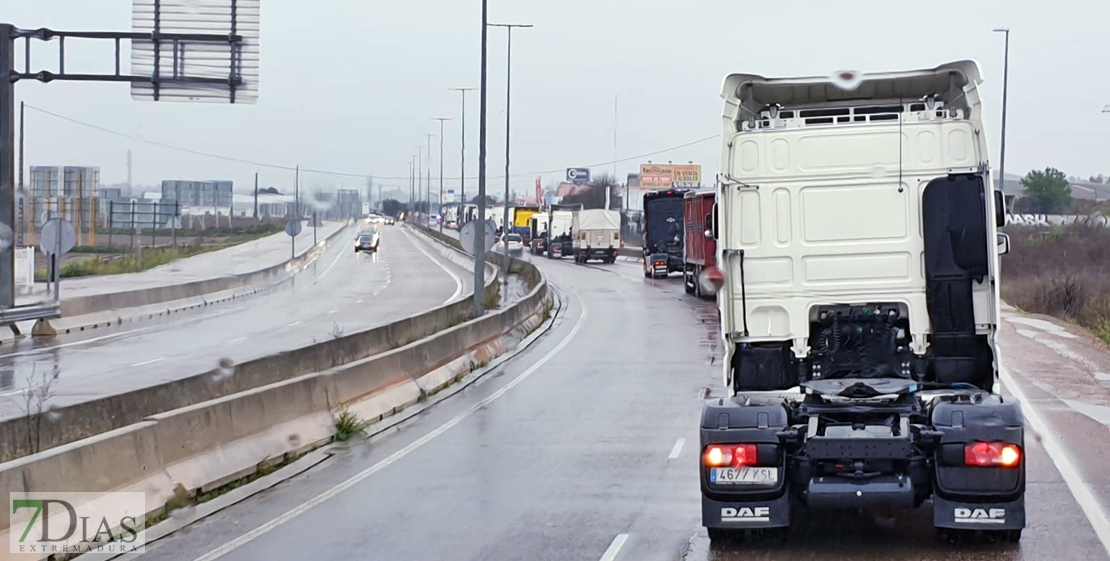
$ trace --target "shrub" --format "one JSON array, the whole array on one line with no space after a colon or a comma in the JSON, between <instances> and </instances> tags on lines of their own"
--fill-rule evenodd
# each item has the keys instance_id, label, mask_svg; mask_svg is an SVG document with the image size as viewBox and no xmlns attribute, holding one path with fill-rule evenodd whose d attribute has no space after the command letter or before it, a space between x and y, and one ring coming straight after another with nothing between
<instances>
[{"instance_id":1,"label":"shrub","mask_svg":"<svg viewBox=\"0 0 1110 561\"><path fill-rule=\"evenodd\" d=\"M1110 344L1110 241L1110 228L1074 224L1053 229L1009 226L1005 229L1011 238L1011 252L1002 257L1002 272L1001 287L1002 297L1011 304L1030 312L1047 314L1072 321L1091 330Z\"/></svg>"}]
</instances>

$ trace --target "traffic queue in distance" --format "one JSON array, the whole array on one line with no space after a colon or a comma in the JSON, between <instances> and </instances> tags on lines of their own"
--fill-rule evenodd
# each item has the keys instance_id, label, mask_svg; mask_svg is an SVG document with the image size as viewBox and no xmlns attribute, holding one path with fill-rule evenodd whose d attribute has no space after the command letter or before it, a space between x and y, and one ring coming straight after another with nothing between
<instances>
[{"instance_id":1,"label":"traffic queue in distance","mask_svg":"<svg viewBox=\"0 0 1110 561\"><path fill-rule=\"evenodd\" d=\"M715 270L716 244L712 231L712 221L715 190L670 189L646 192L643 201L642 243L643 257L642 265L645 278L664 278L673 272L682 272L685 292L701 298L712 298L714 294L712 287L701 281L704 272Z\"/></svg>"},{"instance_id":2,"label":"traffic queue in distance","mask_svg":"<svg viewBox=\"0 0 1110 561\"><path fill-rule=\"evenodd\" d=\"M538 205L492 206L487 209L487 219L495 226L499 242L506 242L511 254L522 253L525 247L534 255L542 255L549 259L573 258L576 263L583 264L596 260L609 265L615 262L623 243L621 239L621 217L618 210L588 209L580 204L551 204L545 211ZM449 208L445 214L445 226L450 227L463 224L477 219L476 205L468 204Z\"/></svg>"}]
</instances>

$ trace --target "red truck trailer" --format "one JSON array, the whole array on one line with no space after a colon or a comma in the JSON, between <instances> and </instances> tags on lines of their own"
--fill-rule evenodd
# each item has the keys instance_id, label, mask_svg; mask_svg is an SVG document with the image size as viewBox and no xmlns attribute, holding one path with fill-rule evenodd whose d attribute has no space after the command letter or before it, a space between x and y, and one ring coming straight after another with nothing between
<instances>
[{"instance_id":1,"label":"red truck trailer","mask_svg":"<svg viewBox=\"0 0 1110 561\"><path fill-rule=\"evenodd\" d=\"M702 290L698 278L704 269L715 266L716 240L711 236L706 236L706 231L711 229L713 208L715 201L715 191L690 191L684 195L684 222L685 226L684 245L684 285L686 293L695 295L700 298L713 295Z\"/></svg>"}]
</instances>

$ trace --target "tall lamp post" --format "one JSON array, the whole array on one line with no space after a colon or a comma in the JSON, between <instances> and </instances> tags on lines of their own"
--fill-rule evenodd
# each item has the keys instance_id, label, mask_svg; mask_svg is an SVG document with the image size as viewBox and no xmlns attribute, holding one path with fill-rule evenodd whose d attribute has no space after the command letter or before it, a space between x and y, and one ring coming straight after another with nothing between
<instances>
[{"instance_id":1,"label":"tall lamp post","mask_svg":"<svg viewBox=\"0 0 1110 561\"><path fill-rule=\"evenodd\" d=\"M1008 98L1008 55L1009 37L1010 29L1003 27L992 30L995 32L1004 33L1005 37L1004 58L1004 72L1001 127L1001 138L999 168L999 189L1005 193L1005 165L1006 143L1007 100Z\"/></svg>"},{"instance_id":2,"label":"tall lamp post","mask_svg":"<svg viewBox=\"0 0 1110 561\"><path fill-rule=\"evenodd\" d=\"M411 155L410 167L409 190L410 194L409 201L409 211L406 215L407 220L415 211L415 184L416 162L417 155Z\"/></svg>"},{"instance_id":3,"label":"tall lamp post","mask_svg":"<svg viewBox=\"0 0 1110 561\"><path fill-rule=\"evenodd\" d=\"M474 304L475 317L481 317L484 312L484 289L485 235L486 159L487 99L487 70L488 0L482 0L481 56L480 73L480 104L478 183L479 197L477 223L475 230Z\"/></svg>"},{"instance_id":4,"label":"tall lamp post","mask_svg":"<svg viewBox=\"0 0 1110 561\"><path fill-rule=\"evenodd\" d=\"M440 122L440 156L439 161L440 165L439 178L439 206L441 210L443 206L444 188L443 166L444 168L443 155L444 133L444 122L453 119L440 117L432 119ZM442 217L439 221L439 230L442 235L443 229L443 221Z\"/></svg>"},{"instance_id":5,"label":"tall lamp post","mask_svg":"<svg viewBox=\"0 0 1110 561\"><path fill-rule=\"evenodd\" d=\"M427 156L425 180L425 192L426 196L425 217L425 226L429 226L427 223L431 215L431 196L430 164L431 160L431 139L434 135L429 133L424 135L427 143Z\"/></svg>"},{"instance_id":6,"label":"tall lamp post","mask_svg":"<svg viewBox=\"0 0 1110 561\"><path fill-rule=\"evenodd\" d=\"M511 37L513 28L532 28L533 24L512 24L490 23L489 27L502 27L507 29L507 56L506 105L505 178L505 193L503 227L503 247L505 255L504 282L508 283L508 240L507 236L510 230L509 214L510 196L510 131L511 67Z\"/></svg>"},{"instance_id":7,"label":"tall lamp post","mask_svg":"<svg viewBox=\"0 0 1110 561\"><path fill-rule=\"evenodd\" d=\"M417 152L415 192L418 200L423 194L422 170L423 166L423 147L418 145L416 147ZM414 214L419 214L415 212L415 206L414 209Z\"/></svg>"},{"instance_id":8,"label":"tall lamp post","mask_svg":"<svg viewBox=\"0 0 1110 561\"><path fill-rule=\"evenodd\" d=\"M460 115L461 119L461 153L460 184L460 200L462 205L467 204L465 185L465 149L466 129L465 125L466 103L466 92L478 89L473 87L460 87L458 88L448 88L452 91L460 91L462 100L462 106ZM463 221L461 216L457 223L460 228Z\"/></svg>"}]
</instances>

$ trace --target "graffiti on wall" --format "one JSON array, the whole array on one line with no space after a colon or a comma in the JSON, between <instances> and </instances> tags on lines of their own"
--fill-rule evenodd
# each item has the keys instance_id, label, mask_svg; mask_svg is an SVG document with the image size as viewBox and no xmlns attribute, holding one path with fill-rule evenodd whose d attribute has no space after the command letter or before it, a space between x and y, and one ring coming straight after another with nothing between
<instances>
[{"instance_id":1,"label":"graffiti on wall","mask_svg":"<svg viewBox=\"0 0 1110 561\"><path fill-rule=\"evenodd\" d=\"M1045 227L1056 227L1074 224L1083 224L1091 226L1105 227L1110 226L1110 217L1103 215L1058 215L1036 214L1006 214L1006 225Z\"/></svg>"}]
</instances>

